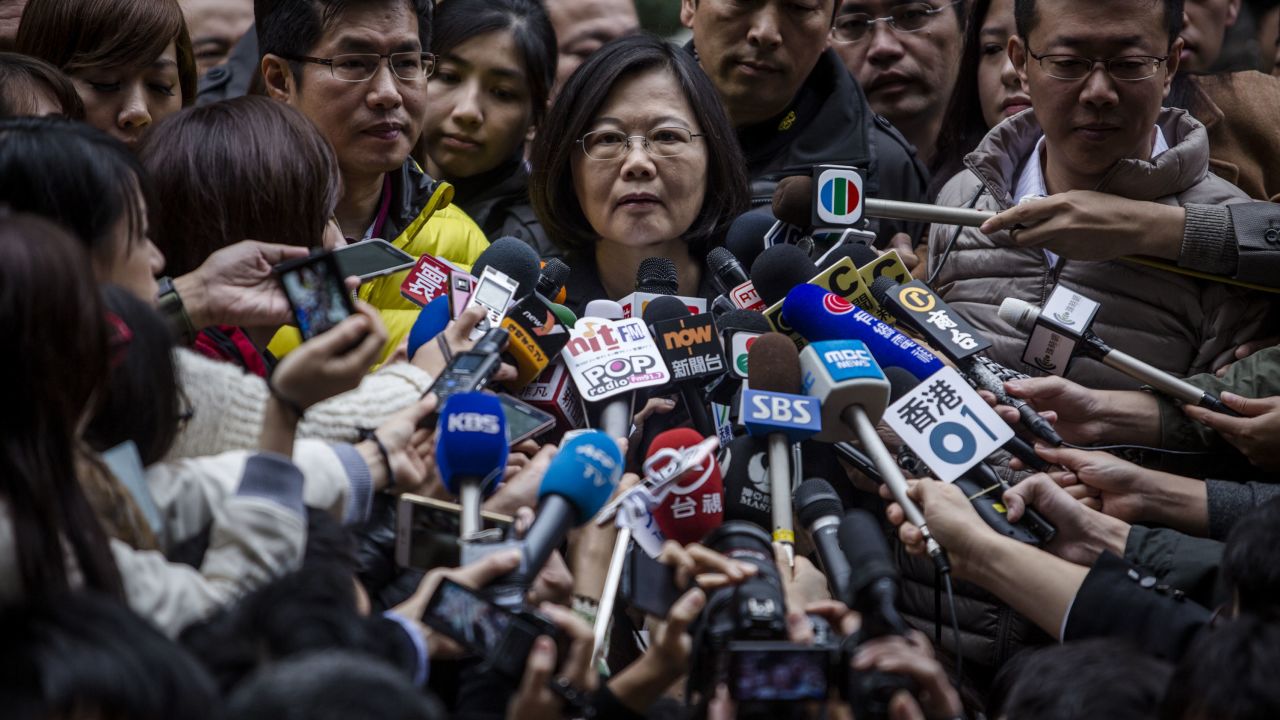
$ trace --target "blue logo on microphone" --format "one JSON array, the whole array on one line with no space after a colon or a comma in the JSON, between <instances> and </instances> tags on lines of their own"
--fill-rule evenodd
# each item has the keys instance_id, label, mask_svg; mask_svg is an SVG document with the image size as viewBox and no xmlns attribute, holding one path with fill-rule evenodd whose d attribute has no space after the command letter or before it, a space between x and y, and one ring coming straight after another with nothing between
<instances>
[{"instance_id":1,"label":"blue logo on microphone","mask_svg":"<svg viewBox=\"0 0 1280 720\"><path fill-rule=\"evenodd\" d=\"M871 353L863 342L855 340L835 340L815 343L811 345L834 382L861 379L883 379L883 374Z\"/></svg>"}]
</instances>

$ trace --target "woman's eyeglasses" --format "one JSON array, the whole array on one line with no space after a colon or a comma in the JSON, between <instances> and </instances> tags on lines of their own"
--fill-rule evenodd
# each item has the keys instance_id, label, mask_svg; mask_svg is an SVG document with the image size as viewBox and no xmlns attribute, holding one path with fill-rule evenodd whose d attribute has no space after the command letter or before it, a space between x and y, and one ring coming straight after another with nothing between
<instances>
[{"instance_id":1,"label":"woman's eyeglasses","mask_svg":"<svg viewBox=\"0 0 1280 720\"><path fill-rule=\"evenodd\" d=\"M631 152L634 140L639 139L642 147L650 155L656 157L672 157L682 154L691 146L695 138L705 137L703 134L695 134L686 129L677 127L659 127L644 135L629 136L618 130L602 130L588 133L577 141L587 156L592 159L605 161L618 159Z\"/></svg>"}]
</instances>

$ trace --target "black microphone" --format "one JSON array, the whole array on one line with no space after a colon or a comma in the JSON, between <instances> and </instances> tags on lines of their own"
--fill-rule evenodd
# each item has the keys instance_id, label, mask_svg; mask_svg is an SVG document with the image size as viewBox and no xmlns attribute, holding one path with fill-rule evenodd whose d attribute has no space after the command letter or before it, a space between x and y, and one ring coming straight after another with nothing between
<instances>
[{"instance_id":1,"label":"black microphone","mask_svg":"<svg viewBox=\"0 0 1280 720\"><path fill-rule=\"evenodd\" d=\"M883 275L872 283L871 293L883 309L927 339L930 345L952 360L970 383L995 395L999 403L1015 407L1024 425L1038 437L1056 447L1063 445L1063 439L1035 408L1023 400L1008 395L1001 381L978 356L992 344L971 325L965 321L926 285L918 280L902 285Z\"/></svg>"},{"instance_id":2,"label":"black microphone","mask_svg":"<svg viewBox=\"0 0 1280 720\"><path fill-rule=\"evenodd\" d=\"M791 289L798 285L807 283L821 273L805 251L793 245L775 245L760 253L751 266L751 280L757 292L767 306L772 306L784 300Z\"/></svg>"},{"instance_id":3,"label":"black microphone","mask_svg":"<svg viewBox=\"0 0 1280 720\"><path fill-rule=\"evenodd\" d=\"M723 247L714 247L708 253L706 263L711 272L710 278L713 285L720 294L728 296L732 293L733 289L750 281L750 279L742 265L731 251Z\"/></svg>"},{"instance_id":4,"label":"black microphone","mask_svg":"<svg viewBox=\"0 0 1280 720\"><path fill-rule=\"evenodd\" d=\"M850 584L851 570L848 560L840 548L838 533L843 505L839 496L829 482L819 478L810 478L797 487L794 494L794 505L802 525L808 529L813 544L817 550L821 568L827 579L829 587L834 597L842 600L850 596Z\"/></svg>"},{"instance_id":5,"label":"black microphone","mask_svg":"<svg viewBox=\"0 0 1280 720\"><path fill-rule=\"evenodd\" d=\"M636 293L648 293L660 295L678 295L679 288L678 269L673 261L664 257L652 257L644 259L640 264L637 272Z\"/></svg>"},{"instance_id":6,"label":"black microphone","mask_svg":"<svg viewBox=\"0 0 1280 720\"><path fill-rule=\"evenodd\" d=\"M570 267L563 261L558 258L552 258L547 260L543 266L536 286L537 292L546 298L554 302L556 297L564 287L571 273Z\"/></svg>"},{"instance_id":7,"label":"black microphone","mask_svg":"<svg viewBox=\"0 0 1280 720\"><path fill-rule=\"evenodd\" d=\"M860 612L862 619L861 634L867 639L891 635L906 635L908 627L896 607L898 588L898 574L890 555L888 546L879 524L873 516L863 510L853 510L846 514L838 529L839 544L851 570L849 595L841 599L851 608Z\"/></svg>"},{"instance_id":8,"label":"black microphone","mask_svg":"<svg viewBox=\"0 0 1280 720\"><path fill-rule=\"evenodd\" d=\"M1025 515L1016 523L1009 521L1003 501L1003 494L1010 486L985 461L981 461L954 482L968 498L978 514L988 526L1004 536L1038 547L1051 541L1056 534L1056 528L1035 509L1027 506ZM920 381L903 368L891 367L883 369L891 387L891 398L894 402L914 389ZM904 446L900 455L900 463L910 451ZM921 464L912 456L909 464Z\"/></svg>"},{"instance_id":9,"label":"black microphone","mask_svg":"<svg viewBox=\"0 0 1280 720\"><path fill-rule=\"evenodd\" d=\"M716 318L716 325L720 330L721 342L726 354L726 363L728 371L715 380L707 389L708 396L711 401L721 405L736 406L741 383L747 378L748 356L750 346L756 338L772 330L762 313L745 310L733 310ZM738 417L735 409L733 416Z\"/></svg>"},{"instance_id":10,"label":"black microphone","mask_svg":"<svg viewBox=\"0 0 1280 720\"><path fill-rule=\"evenodd\" d=\"M861 243L855 242L837 246L821 257L817 263L819 268L824 270L832 266L844 258L849 257L857 268L861 268L876 261L880 256L873 249Z\"/></svg>"},{"instance_id":11,"label":"black microphone","mask_svg":"<svg viewBox=\"0 0 1280 720\"><path fill-rule=\"evenodd\" d=\"M537 253L526 243L514 237L506 236L493 241L477 258L472 268L472 275L478 279L487 267L492 267L510 277L518 283L515 300L522 298L534 292L540 280L540 259Z\"/></svg>"},{"instance_id":12,"label":"black microphone","mask_svg":"<svg viewBox=\"0 0 1280 720\"><path fill-rule=\"evenodd\" d=\"M649 326L661 353L670 366L676 364L670 360L682 356L687 350L691 353L697 348L719 342L715 335L715 327L710 317L704 313L695 318L700 321L700 329L706 329L706 338L711 342L701 342L696 338L682 346L677 346L682 340L678 331L674 339L663 336L658 328L663 321L695 317L682 301L671 295L666 295L650 301L644 311L643 319ZM692 376L687 380L675 380L673 371L673 384L677 388L695 430L705 437L716 436L716 428L700 390L697 377Z\"/></svg>"},{"instance_id":13,"label":"black microphone","mask_svg":"<svg viewBox=\"0 0 1280 720\"><path fill-rule=\"evenodd\" d=\"M740 262L745 267L750 267L758 256L766 247L766 237L771 233L778 221L765 210L753 210L740 215L732 221L726 233L725 246Z\"/></svg>"}]
</instances>

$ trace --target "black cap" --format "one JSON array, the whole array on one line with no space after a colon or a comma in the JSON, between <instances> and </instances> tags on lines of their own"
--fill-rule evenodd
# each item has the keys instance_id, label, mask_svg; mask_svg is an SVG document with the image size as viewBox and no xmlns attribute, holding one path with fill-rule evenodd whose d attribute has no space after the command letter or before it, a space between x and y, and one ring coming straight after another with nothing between
<instances>
[{"instance_id":1,"label":"black cap","mask_svg":"<svg viewBox=\"0 0 1280 720\"><path fill-rule=\"evenodd\" d=\"M843 510L843 505L840 497L829 482L820 478L810 478L799 485L794 492L794 503L798 517L804 526L808 527L822 517L832 517L839 518Z\"/></svg>"},{"instance_id":2,"label":"black cap","mask_svg":"<svg viewBox=\"0 0 1280 720\"><path fill-rule=\"evenodd\" d=\"M663 295L677 295L679 287L678 272L675 263L670 259L663 257L650 257L642 261L637 271L636 292L640 292Z\"/></svg>"},{"instance_id":3,"label":"black cap","mask_svg":"<svg viewBox=\"0 0 1280 720\"><path fill-rule=\"evenodd\" d=\"M795 246L784 244L770 247L757 257L751 268L751 279L756 290L766 305L771 306L783 300L793 287L808 282L820 273L806 252Z\"/></svg>"},{"instance_id":4,"label":"black cap","mask_svg":"<svg viewBox=\"0 0 1280 720\"><path fill-rule=\"evenodd\" d=\"M526 297L536 289L540 275L540 260L538 254L526 243L516 238L508 236L493 241L477 258L472 268L472 274L478 278L483 274L484 269L491 266L518 282L517 297Z\"/></svg>"}]
</instances>

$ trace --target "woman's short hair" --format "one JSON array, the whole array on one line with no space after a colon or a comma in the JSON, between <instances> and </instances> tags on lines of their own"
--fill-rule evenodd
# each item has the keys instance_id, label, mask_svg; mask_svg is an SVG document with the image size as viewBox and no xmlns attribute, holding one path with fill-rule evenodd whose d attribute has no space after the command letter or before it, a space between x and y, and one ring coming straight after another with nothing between
<instances>
[{"instance_id":1,"label":"woman's short hair","mask_svg":"<svg viewBox=\"0 0 1280 720\"><path fill-rule=\"evenodd\" d=\"M194 104L197 87L197 73L191 41L178 0L29 0L23 13L16 40L16 51L45 60L68 74L87 67L125 68L146 64L159 57L171 41L175 46L183 106Z\"/></svg>"},{"instance_id":2,"label":"woman's short hair","mask_svg":"<svg viewBox=\"0 0 1280 720\"><path fill-rule=\"evenodd\" d=\"M504 31L511 33L520 61L524 64L532 107L533 124L538 125L546 115L549 95L555 79L558 55L556 34L543 5L539 0L449 0L437 9L431 46L434 52L442 58L450 54L461 44L475 37L493 32Z\"/></svg>"},{"instance_id":3,"label":"woman's short hair","mask_svg":"<svg viewBox=\"0 0 1280 720\"><path fill-rule=\"evenodd\" d=\"M244 239L301 246L318 246L341 195L340 173L333 149L309 120L291 107L264 97L248 96L182 111L158 123L143 139L138 153L153 188L163 188L163 201L149 203L150 236L165 256L167 272L174 277L194 270L213 252Z\"/></svg>"},{"instance_id":4,"label":"woman's short hair","mask_svg":"<svg viewBox=\"0 0 1280 720\"><path fill-rule=\"evenodd\" d=\"M707 148L708 161L705 198L701 210L684 236L695 256L701 256L713 245L719 243L732 220L747 208L750 202L744 159L733 128L713 84L689 53L650 34L622 37L605 45L574 72L558 95L542 127L553 132L538 132L531 154L530 200L538 217L552 240L572 254L591 255L598 235L585 216L574 190L571 161L578 148L576 141L587 132L602 104L620 79L656 68L666 69L675 78L693 110Z\"/></svg>"},{"instance_id":5,"label":"woman's short hair","mask_svg":"<svg viewBox=\"0 0 1280 720\"><path fill-rule=\"evenodd\" d=\"M124 144L91 126L61 118L13 118L0 120L0 202L15 212L25 212L45 217L65 227L87 248L94 259L109 262L119 250L115 245L115 229L122 218L126 221L132 238L141 238L145 227L142 198L151 196L141 164Z\"/></svg>"},{"instance_id":6,"label":"woman's short hair","mask_svg":"<svg viewBox=\"0 0 1280 720\"><path fill-rule=\"evenodd\" d=\"M85 111L83 103L70 79L55 67L40 59L18 53L0 52L0 118L30 115L32 109L30 104L35 92L44 89L60 104L63 117L79 120L84 119Z\"/></svg>"}]
</instances>

